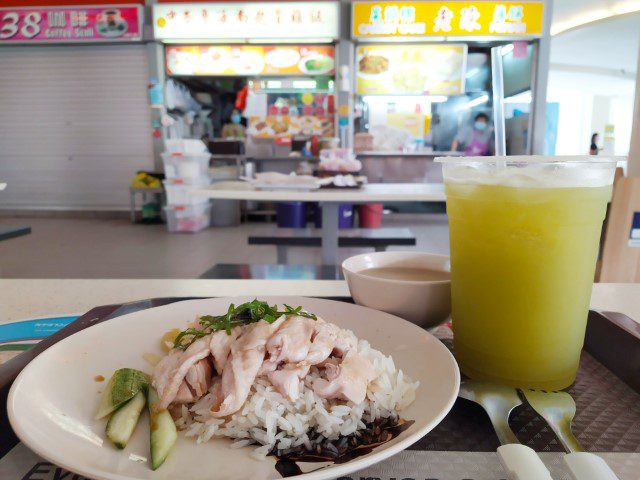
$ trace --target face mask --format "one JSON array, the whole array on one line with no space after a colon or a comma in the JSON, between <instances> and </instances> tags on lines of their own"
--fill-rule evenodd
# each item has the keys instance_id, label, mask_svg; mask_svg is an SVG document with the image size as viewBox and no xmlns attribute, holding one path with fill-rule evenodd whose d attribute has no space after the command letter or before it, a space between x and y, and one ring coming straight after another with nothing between
<instances>
[{"instance_id":1,"label":"face mask","mask_svg":"<svg viewBox=\"0 0 640 480\"><path fill-rule=\"evenodd\" d=\"M231 116L231 121L236 124L240 123L241 119L241 116L236 114L235 114Z\"/></svg>"},{"instance_id":2,"label":"face mask","mask_svg":"<svg viewBox=\"0 0 640 480\"><path fill-rule=\"evenodd\" d=\"M486 129L487 125L485 122L480 121L476 121L474 124L475 129L480 130L478 131L483 131Z\"/></svg>"}]
</instances>

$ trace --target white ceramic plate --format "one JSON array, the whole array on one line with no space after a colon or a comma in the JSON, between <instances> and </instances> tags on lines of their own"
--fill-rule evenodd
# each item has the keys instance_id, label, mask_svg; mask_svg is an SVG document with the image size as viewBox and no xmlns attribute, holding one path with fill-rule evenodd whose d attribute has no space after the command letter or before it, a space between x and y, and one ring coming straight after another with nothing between
<instances>
[{"instance_id":1,"label":"white ceramic plate","mask_svg":"<svg viewBox=\"0 0 640 480\"><path fill-rule=\"evenodd\" d=\"M160 353L159 340L162 334L172 328L182 328L198 314L219 314L225 312L230 302L237 304L254 299L245 297L184 301L119 317L72 335L42 353L23 370L12 386L8 400L8 411L12 427L23 442L36 453L58 465L95 480L168 479L210 480L221 479L246 479L259 480L280 478L274 467L274 458L258 461L250 456L250 446L236 450L228 448L230 440L216 439L198 446L194 440L181 435L164 465L154 473L148 465L149 433L145 414L125 450L118 451L104 438L105 421L93 419L105 382L97 383L93 378L100 374L107 378L118 368L131 367L149 371L150 367L141 356L146 352ZM459 388L459 371L454 359L444 345L424 330L395 316L347 303L302 297L263 297L270 303L298 305L354 332L358 337L366 339L376 348L393 356L397 366L420 383L416 401L400 413L403 418L416 421L413 425L393 440L377 448L371 453L347 463L319 469L319 464L306 463L300 465L305 474L296 478L308 480L331 479L366 467L405 449L435 427L453 406Z\"/></svg>"}]
</instances>

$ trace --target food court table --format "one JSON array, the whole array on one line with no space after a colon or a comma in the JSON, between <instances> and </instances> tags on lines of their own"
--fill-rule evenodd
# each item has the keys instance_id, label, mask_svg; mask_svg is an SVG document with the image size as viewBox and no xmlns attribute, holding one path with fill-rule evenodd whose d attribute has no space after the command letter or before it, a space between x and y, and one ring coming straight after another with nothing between
<instances>
[{"instance_id":1,"label":"food court table","mask_svg":"<svg viewBox=\"0 0 640 480\"><path fill-rule=\"evenodd\" d=\"M319 202L322 206L322 263L331 265L336 264L338 247L338 211L340 203L353 203L357 204L368 203L409 202L445 202L444 188L442 184L417 183L395 184L367 184L359 189L321 189L312 191L300 190L256 190L250 184L241 182L221 182L204 189L198 190L193 193L213 199L261 201L269 201L273 202L286 201Z\"/></svg>"},{"instance_id":2,"label":"food court table","mask_svg":"<svg viewBox=\"0 0 640 480\"><path fill-rule=\"evenodd\" d=\"M151 280L112 279L108 280L13 279L0 279L0 324L30 318L84 312L97 305L115 304L156 297L184 297L242 295L246 296L281 295L348 297L348 289L344 281L189 280L173 279ZM376 478L383 480L402 478L450 480L495 480L507 477L495 453L489 450L473 451L460 451L412 448L345 478L351 479ZM44 480L76 477L42 459L20 444L0 460L0 478L8 480ZM637 319L640 315L640 284L595 284L593 291L592 308L619 311ZM637 473L640 469L640 454L627 451L601 454L622 480L637 480ZM544 451L539 454L556 480L569 480L561 463L562 454L556 451ZM608 419L603 411L603 422Z\"/></svg>"}]
</instances>

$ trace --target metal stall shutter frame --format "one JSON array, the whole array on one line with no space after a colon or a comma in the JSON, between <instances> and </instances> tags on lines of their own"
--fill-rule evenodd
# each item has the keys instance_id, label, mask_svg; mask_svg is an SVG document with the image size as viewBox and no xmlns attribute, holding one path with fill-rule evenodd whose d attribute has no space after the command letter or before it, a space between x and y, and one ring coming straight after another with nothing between
<instances>
[{"instance_id":1,"label":"metal stall shutter frame","mask_svg":"<svg viewBox=\"0 0 640 480\"><path fill-rule=\"evenodd\" d=\"M145 45L108 45L104 46L66 46L0 47L0 181L9 184L0 197L0 208L52 209L123 209L128 207L128 186L136 170L153 170L153 159L150 115L147 99L147 59Z\"/></svg>"}]
</instances>

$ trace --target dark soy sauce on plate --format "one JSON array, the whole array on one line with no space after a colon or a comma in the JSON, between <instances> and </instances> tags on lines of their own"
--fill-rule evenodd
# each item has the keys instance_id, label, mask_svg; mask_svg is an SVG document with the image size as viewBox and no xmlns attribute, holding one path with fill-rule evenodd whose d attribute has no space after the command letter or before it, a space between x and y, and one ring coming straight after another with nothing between
<instances>
[{"instance_id":1,"label":"dark soy sauce on plate","mask_svg":"<svg viewBox=\"0 0 640 480\"><path fill-rule=\"evenodd\" d=\"M316 445L314 450L308 451L303 446L283 451L275 451L271 453L277 457L275 468L282 477L289 477L310 472L303 472L297 462L315 463L328 462L336 464L341 464L371 453L373 449L393 439L409 428L414 422L413 420L393 419L381 419L367 425L367 429L360 431L360 436L351 435L332 442L324 442Z\"/></svg>"}]
</instances>

